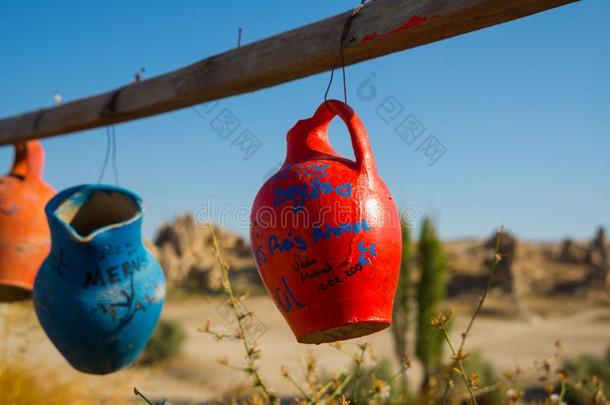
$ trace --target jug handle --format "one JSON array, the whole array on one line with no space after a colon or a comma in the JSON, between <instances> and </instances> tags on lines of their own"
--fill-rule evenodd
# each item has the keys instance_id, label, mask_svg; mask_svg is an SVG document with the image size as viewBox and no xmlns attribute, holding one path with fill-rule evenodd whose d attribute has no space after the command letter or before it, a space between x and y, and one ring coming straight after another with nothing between
<instances>
[{"instance_id":1,"label":"jug handle","mask_svg":"<svg viewBox=\"0 0 610 405\"><path fill-rule=\"evenodd\" d=\"M312 118L317 126L328 125L333 118L338 115L347 126L351 139L356 162L359 170L370 176L375 173L376 169L374 157L372 153L369 138L366 129L357 114L346 104L338 100L326 100L317 109Z\"/></svg>"},{"instance_id":2,"label":"jug handle","mask_svg":"<svg viewBox=\"0 0 610 405\"><path fill-rule=\"evenodd\" d=\"M18 177L27 178L41 178L43 173L44 159L44 150L39 141L28 141L14 144L15 152L15 156L13 165L10 174Z\"/></svg>"}]
</instances>

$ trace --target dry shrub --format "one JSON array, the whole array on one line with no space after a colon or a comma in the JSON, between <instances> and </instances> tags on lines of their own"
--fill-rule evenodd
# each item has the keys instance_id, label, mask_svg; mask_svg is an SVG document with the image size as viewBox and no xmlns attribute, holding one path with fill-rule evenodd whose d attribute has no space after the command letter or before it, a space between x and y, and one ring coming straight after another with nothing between
<instances>
[{"instance_id":1,"label":"dry shrub","mask_svg":"<svg viewBox=\"0 0 610 405\"><path fill-rule=\"evenodd\" d=\"M54 375L54 372L49 372L43 375L33 373L31 368L16 362L4 362L0 367L0 391L2 394L2 403L14 405L40 405L69 404L74 405L87 404L91 404L91 397L84 394L79 388L77 383L60 383Z\"/></svg>"},{"instance_id":2,"label":"dry shrub","mask_svg":"<svg viewBox=\"0 0 610 405\"><path fill-rule=\"evenodd\" d=\"M117 404L126 403L126 398L130 397L130 392L125 388L131 386L130 377L125 375L117 376L105 383L103 388L91 387L81 377L67 380L64 373L43 363L34 362L28 354L30 348L36 345L37 336L40 332L31 301L12 303L5 303L0 305L0 405L48 405ZM66 362L63 367L70 367Z\"/></svg>"},{"instance_id":3,"label":"dry shrub","mask_svg":"<svg viewBox=\"0 0 610 405\"><path fill-rule=\"evenodd\" d=\"M169 359L177 355L180 351L187 337L186 331L183 326L179 321L171 320L160 320L140 359L140 363L144 365L149 365Z\"/></svg>"},{"instance_id":4,"label":"dry shrub","mask_svg":"<svg viewBox=\"0 0 610 405\"><path fill-rule=\"evenodd\" d=\"M0 346L1 350L0 365L0 391L3 404L17 405L60 404L72 404L77 405L86 403L85 397L77 388L78 384L59 384L55 372L42 373L40 367L29 364L23 360L32 342L30 338L32 330L36 325L31 302L19 302L10 304L3 304L1 308L0 325Z\"/></svg>"}]
</instances>

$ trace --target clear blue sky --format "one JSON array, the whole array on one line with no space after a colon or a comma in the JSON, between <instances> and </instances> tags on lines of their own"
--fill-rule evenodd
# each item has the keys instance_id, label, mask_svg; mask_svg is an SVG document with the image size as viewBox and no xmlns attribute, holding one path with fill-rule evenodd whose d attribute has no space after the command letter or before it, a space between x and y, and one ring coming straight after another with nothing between
<instances>
[{"instance_id":1,"label":"clear blue sky","mask_svg":"<svg viewBox=\"0 0 610 405\"><path fill-rule=\"evenodd\" d=\"M598 224L610 225L610 1L587 0L541 14L353 66L347 69L350 102L367 126L381 174L401 206L416 207L417 215L432 214L442 235L447 238L488 235L500 223L525 239L547 239L590 236ZM0 5L0 117L52 105L55 90L67 101L115 88L128 82L140 67L146 67L145 78L164 73L235 46L237 27L243 27L244 44L339 13L356 5L359 1L146 1L64 2L3 0ZM121 183L143 196L147 207L145 231L149 237L160 223L183 211L194 211L212 201L216 210L225 205L240 216L251 203L266 173L284 157L286 131L299 119L310 116L321 101L328 77L327 73L220 101L219 108L228 108L241 122L241 129L250 129L264 144L249 160L243 160L238 149L217 135L191 108L116 126ZM106 145L103 128L43 141L47 151L46 179L58 189L98 180ZM398 120L412 113L427 129L421 139L433 134L446 148L446 153L431 167L425 155L403 141L375 110L390 95L404 107ZM339 123L332 123L331 138L338 151L351 155L348 136ZM357 86L372 74L377 96L372 102L357 96ZM5 173L12 159L12 149L0 147L0 171ZM224 224L245 234L248 230L229 219ZM343 95L337 80L332 95L338 99Z\"/></svg>"}]
</instances>

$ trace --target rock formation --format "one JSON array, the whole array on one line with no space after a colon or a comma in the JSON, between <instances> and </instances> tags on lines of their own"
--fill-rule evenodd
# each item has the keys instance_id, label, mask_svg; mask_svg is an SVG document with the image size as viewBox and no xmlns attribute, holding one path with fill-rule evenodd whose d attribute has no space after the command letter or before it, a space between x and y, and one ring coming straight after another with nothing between
<instances>
[{"instance_id":1,"label":"rock formation","mask_svg":"<svg viewBox=\"0 0 610 405\"><path fill-rule=\"evenodd\" d=\"M507 232L503 232L501 236L499 247L499 252L501 259L496 266L494 281L494 286L500 286L502 290L508 293L513 293L514 287L514 263L516 259L518 243L517 238ZM488 240L484 242L484 247L493 253L495 251L497 235L494 233ZM494 259L492 256L485 259L485 266L489 266Z\"/></svg>"},{"instance_id":2,"label":"rock formation","mask_svg":"<svg viewBox=\"0 0 610 405\"><path fill-rule=\"evenodd\" d=\"M575 264L584 263L588 263L589 259L589 251L588 247L578 243L569 238L565 238L561 243L560 249L558 254L555 258L559 261L564 263Z\"/></svg>"},{"instance_id":3,"label":"rock formation","mask_svg":"<svg viewBox=\"0 0 610 405\"><path fill-rule=\"evenodd\" d=\"M192 215L184 214L179 216L172 222L164 224L160 227L153 242L155 247L151 249L156 254L166 274L166 278L170 287L184 287L193 288L203 291L218 291L221 286L221 271L216 262L212 246L211 236L207 225L196 223ZM243 276L247 278L246 282L258 282L258 277L253 259L248 245L242 237L217 227L216 234L225 259L231 268L231 274L238 278Z\"/></svg>"},{"instance_id":4,"label":"rock formation","mask_svg":"<svg viewBox=\"0 0 610 405\"><path fill-rule=\"evenodd\" d=\"M604 228L600 226L597 231L595 236L591 243L590 254L590 258L591 272L589 278L589 282L592 286L605 287L608 282L609 268L610 266L608 258L608 247L606 243L606 233Z\"/></svg>"}]
</instances>

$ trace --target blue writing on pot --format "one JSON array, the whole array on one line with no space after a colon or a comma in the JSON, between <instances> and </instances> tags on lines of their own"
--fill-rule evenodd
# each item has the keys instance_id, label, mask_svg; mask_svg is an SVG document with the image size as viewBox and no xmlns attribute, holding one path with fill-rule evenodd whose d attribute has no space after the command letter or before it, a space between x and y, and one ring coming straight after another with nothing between
<instances>
[{"instance_id":1,"label":"blue writing on pot","mask_svg":"<svg viewBox=\"0 0 610 405\"><path fill-rule=\"evenodd\" d=\"M296 297L293 292L290 288L284 276L281 277L282 286L275 289L274 293L274 297L277 303L281 309L287 312L291 312L295 306L299 308L303 308L306 306L300 302Z\"/></svg>"},{"instance_id":2,"label":"blue writing on pot","mask_svg":"<svg viewBox=\"0 0 610 405\"><path fill-rule=\"evenodd\" d=\"M359 263L364 266L365 265L371 264L370 256L371 257L376 257L377 255L376 250L375 252L376 246L376 244L374 243L367 247L363 241L359 242L357 247L359 252L363 252L359 255Z\"/></svg>"},{"instance_id":3,"label":"blue writing on pot","mask_svg":"<svg viewBox=\"0 0 610 405\"><path fill-rule=\"evenodd\" d=\"M288 237L281 240L275 235L271 235L268 239L268 247L269 251L272 256L278 251L283 253L291 251L294 248L301 250L306 250L308 246L304 239L300 236L292 237L292 233L288 233Z\"/></svg>"},{"instance_id":4,"label":"blue writing on pot","mask_svg":"<svg viewBox=\"0 0 610 405\"><path fill-rule=\"evenodd\" d=\"M292 203L295 210L299 210L303 208L305 201L318 199L320 197L334 192L339 196L346 197L350 197L352 193L352 185L348 182L335 187L329 181L321 181L318 179L314 179L307 184L305 183L293 184L286 187L280 186L276 187L273 191L274 197L273 206L280 205L288 201Z\"/></svg>"},{"instance_id":5,"label":"blue writing on pot","mask_svg":"<svg viewBox=\"0 0 610 405\"><path fill-rule=\"evenodd\" d=\"M313 242L316 243L320 240L324 240L328 239L332 236L340 237L346 234L358 234L363 231L370 231L372 228L367 224L365 219L361 219L363 220L352 223L339 224L338 226L325 225L324 227L314 227L312 235Z\"/></svg>"},{"instance_id":6,"label":"blue writing on pot","mask_svg":"<svg viewBox=\"0 0 610 405\"><path fill-rule=\"evenodd\" d=\"M325 163L311 163L306 165L300 164L289 164L277 172L272 178L272 180L277 181L281 179L286 180L286 179L307 178L325 178L329 175L326 170L330 167Z\"/></svg>"}]
</instances>

